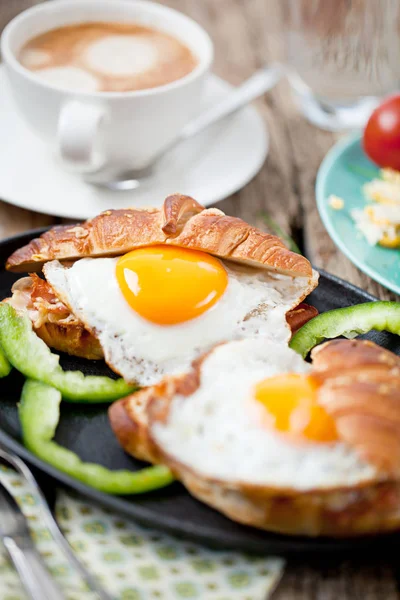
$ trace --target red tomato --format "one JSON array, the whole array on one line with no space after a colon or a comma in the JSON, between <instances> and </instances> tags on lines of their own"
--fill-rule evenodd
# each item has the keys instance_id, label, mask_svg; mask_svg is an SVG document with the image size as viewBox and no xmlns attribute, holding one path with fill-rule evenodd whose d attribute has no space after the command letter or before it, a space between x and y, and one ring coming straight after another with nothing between
<instances>
[{"instance_id":1,"label":"red tomato","mask_svg":"<svg viewBox=\"0 0 400 600\"><path fill-rule=\"evenodd\" d=\"M369 158L381 167L388 167L400 171L400 95L396 95L388 98L381 104L377 107L370 117L364 131L363 140L363 146L365 151Z\"/></svg>"}]
</instances>

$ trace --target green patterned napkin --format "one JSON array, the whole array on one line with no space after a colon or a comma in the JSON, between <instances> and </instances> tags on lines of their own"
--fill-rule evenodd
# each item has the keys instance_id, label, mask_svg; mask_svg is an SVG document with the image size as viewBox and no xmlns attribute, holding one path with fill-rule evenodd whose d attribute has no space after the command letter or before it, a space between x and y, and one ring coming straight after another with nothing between
<instances>
[{"instance_id":1,"label":"green patterned napkin","mask_svg":"<svg viewBox=\"0 0 400 600\"><path fill-rule=\"evenodd\" d=\"M265 600L275 587L283 571L284 564L282 559L248 556L240 553L210 550L194 543L178 540L169 535L145 528L123 519L111 511L103 509L70 492L59 491L56 510L57 520L72 547L82 562L97 575L105 588L118 600L180 600L193 599L216 600ZM34 540L49 569L69 600L96 600L96 595L90 592L69 565L42 522L40 504L27 483L13 471L0 467L0 479L17 500L29 520ZM0 556L0 600L26 600L17 575L3 552Z\"/></svg>"}]
</instances>

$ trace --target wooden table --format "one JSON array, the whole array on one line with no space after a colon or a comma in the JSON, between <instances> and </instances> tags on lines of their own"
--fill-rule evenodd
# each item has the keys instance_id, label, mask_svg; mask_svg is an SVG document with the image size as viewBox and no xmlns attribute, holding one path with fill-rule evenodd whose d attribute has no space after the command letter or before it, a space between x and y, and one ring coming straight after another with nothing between
<instances>
[{"instance_id":1,"label":"wooden table","mask_svg":"<svg viewBox=\"0 0 400 600\"><path fill-rule=\"evenodd\" d=\"M335 141L334 135L317 129L305 121L295 108L286 82L282 82L257 104L270 133L270 151L267 161L256 178L241 191L217 205L227 213L238 216L262 228L266 228L260 213L266 212L289 234L293 237L314 264L351 282L383 299L395 299L393 295L358 270L336 248L323 227L316 208L314 186L317 169L323 157ZM234 84L238 84L264 63L279 59L282 51L281 20L278 0L160 0L164 3L190 15L206 28L213 38L216 53L215 72ZM398 567L387 563L367 565L329 560L325 565L311 566L303 563L289 564L275 600L394 600L400 598L398 582L400 575ZM59 219L20 209L0 202L0 239L32 228L59 222ZM41 0L2 0L0 4L0 30L17 13Z\"/></svg>"}]
</instances>

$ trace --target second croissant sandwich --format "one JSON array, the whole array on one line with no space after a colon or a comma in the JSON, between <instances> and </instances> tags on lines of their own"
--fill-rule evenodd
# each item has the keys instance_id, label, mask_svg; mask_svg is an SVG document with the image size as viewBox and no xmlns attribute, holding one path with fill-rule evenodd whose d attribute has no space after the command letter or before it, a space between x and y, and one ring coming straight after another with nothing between
<instances>
[{"instance_id":1,"label":"second croissant sandwich","mask_svg":"<svg viewBox=\"0 0 400 600\"><path fill-rule=\"evenodd\" d=\"M238 522L276 532L295 535L352 536L400 529L400 357L368 341L337 339L313 349L311 366L287 346L258 339L248 339L218 345L195 362L187 373L165 378L159 383L116 402L109 409L110 422L117 438L125 450L139 459L168 466L192 495Z\"/></svg>"}]
</instances>

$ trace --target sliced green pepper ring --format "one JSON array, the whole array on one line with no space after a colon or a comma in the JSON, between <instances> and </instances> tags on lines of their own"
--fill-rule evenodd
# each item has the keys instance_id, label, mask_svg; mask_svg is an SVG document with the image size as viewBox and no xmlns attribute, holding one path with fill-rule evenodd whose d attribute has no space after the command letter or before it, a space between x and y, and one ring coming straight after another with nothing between
<instances>
[{"instance_id":1,"label":"sliced green pepper ring","mask_svg":"<svg viewBox=\"0 0 400 600\"><path fill-rule=\"evenodd\" d=\"M385 331L400 335L400 302L375 301L344 308L335 309L318 315L303 325L293 337L289 346L305 358L313 347L325 340L343 336L351 339L358 335L367 333L372 330Z\"/></svg>"},{"instance_id":2,"label":"sliced green pepper ring","mask_svg":"<svg viewBox=\"0 0 400 600\"><path fill-rule=\"evenodd\" d=\"M73 452L57 444L53 439L60 416L61 393L56 389L43 383L28 379L24 385L19 406L19 414L22 430L22 436L24 444L33 454L54 467L94 488L110 494L138 494L155 490L168 485L175 480L170 470L164 466L156 466L145 468L136 472L125 470L112 471L98 464L84 462Z\"/></svg>"},{"instance_id":3,"label":"sliced green pepper ring","mask_svg":"<svg viewBox=\"0 0 400 600\"><path fill-rule=\"evenodd\" d=\"M6 377L10 372L12 368L12 367L5 354L3 350L0 345L0 378Z\"/></svg>"},{"instance_id":4,"label":"sliced green pepper ring","mask_svg":"<svg viewBox=\"0 0 400 600\"><path fill-rule=\"evenodd\" d=\"M33 331L31 321L27 315L20 315L7 303L0 303L0 344L10 364L28 378L41 381L56 388L61 392L64 399L73 402L109 402L127 395L135 390L135 386L130 385L120 378L116 380L103 376L85 376L79 371L64 371L59 364L59 356L52 353L48 346Z\"/></svg>"}]
</instances>

